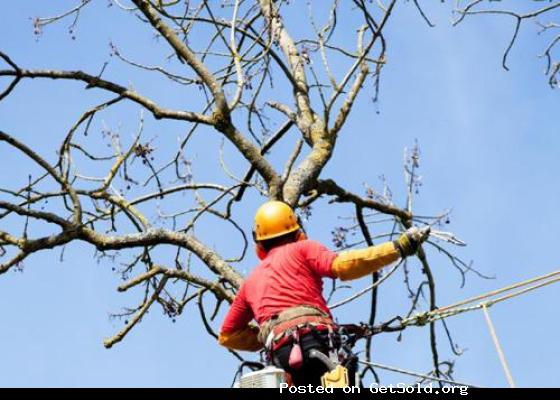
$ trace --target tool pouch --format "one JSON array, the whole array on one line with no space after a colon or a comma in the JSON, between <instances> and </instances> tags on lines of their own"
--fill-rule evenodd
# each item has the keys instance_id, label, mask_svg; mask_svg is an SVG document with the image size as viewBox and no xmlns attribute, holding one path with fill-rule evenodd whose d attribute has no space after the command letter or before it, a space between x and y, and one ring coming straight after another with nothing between
<instances>
[{"instance_id":1,"label":"tool pouch","mask_svg":"<svg viewBox=\"0 0 560 400\"><path fill-rule=\"evenodd\" d=\"M289 358L289 365L292 369L297 370L301 369L303 365L303 354L299 339L299 332L296 330L293 334L293 343Z\"/></svg>"}]
</instances>

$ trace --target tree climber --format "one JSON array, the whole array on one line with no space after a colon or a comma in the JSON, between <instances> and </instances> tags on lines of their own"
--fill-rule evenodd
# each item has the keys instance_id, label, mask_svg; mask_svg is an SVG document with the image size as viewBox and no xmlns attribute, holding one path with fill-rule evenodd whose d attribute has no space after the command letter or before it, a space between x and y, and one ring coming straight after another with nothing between
<instances>
[{"instance_id":1,"label":"tree climber","mask_svg":"<svg viewBox=\"0 0 560 400\"><path fill-rule=\"evenodd\" d=\"M401 258L415 254L419 246L429 235L429 229L410 228L395 241L366 248L335 253L316 241L308 240L292 208L283 202L271 201L261 206L256 213L253 236L256 244L256 251L261 262L246 279L239 290L223 323L219 337L219 343L230 349L245 351L259 351L264 347L273 364L283 369L290 374L294 385L320 385L321 377L327 370L323 363L309 357L309 350L316 349L327 355L332 350L335 324L323 294L323 278L339 279L346 281L368 276ZM259 326L253 324L254 319Z\"/></svg>"}]
</instances>

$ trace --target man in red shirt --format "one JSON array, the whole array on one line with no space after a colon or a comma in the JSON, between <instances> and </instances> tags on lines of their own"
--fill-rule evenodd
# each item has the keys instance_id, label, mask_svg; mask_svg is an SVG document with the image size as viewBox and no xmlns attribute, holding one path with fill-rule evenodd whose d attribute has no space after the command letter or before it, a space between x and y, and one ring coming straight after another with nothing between
<instances>
[{"instance_id":1,"label":"man in red shirt","mask_svg":"<svg viewBox=\"0 0 560 400\"><path fill-rule=\"evenodd\" d=\"M422 242L427 239L430 231L413 228L404 233L398 240L363 249L334 253L318 242L307 239L294 212L289 205L274 200L262 205L256 213L254 235L257 252L261 262L244 281L226 317L220 332L219 343L232 350L257 351L266 348L274 364L289 372L295 384L320 383L320 378L327 369L319 362L308 357L310 350L316 349L328 355L334 324L329 308L323 296L323 278L351 280L367 276L403 257L414 254Z\"/></svg>"}]
</instances>

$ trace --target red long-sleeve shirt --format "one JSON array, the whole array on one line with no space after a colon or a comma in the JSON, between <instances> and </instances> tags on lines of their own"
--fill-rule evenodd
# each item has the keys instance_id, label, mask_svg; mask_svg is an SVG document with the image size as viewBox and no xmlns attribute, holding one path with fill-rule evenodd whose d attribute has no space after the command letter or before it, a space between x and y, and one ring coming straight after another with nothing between
<instances>
[{"instance_id":1,"label":"red long-sleeve shirt","mask_svg":"<svg viewBox=\"0 0 560 400\"><path fill-rule=\"evenodd\" d=\"M242 285L226 317L221 330L222 333L231 333L244 329L251 320L255 319L260 326L273 316L289 308L300 305L311 305L331 314L322 293L323 289L323 278L335 278L332 271L332 264L337 255L316 241L304 240L277 247L271 250L266 257L247 278Z\"/></svg>"}]
</instances>

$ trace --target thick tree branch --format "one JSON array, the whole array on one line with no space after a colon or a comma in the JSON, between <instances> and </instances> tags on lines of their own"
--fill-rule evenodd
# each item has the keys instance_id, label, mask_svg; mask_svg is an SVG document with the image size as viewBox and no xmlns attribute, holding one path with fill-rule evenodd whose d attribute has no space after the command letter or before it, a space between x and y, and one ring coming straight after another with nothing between
<instances>
[{"instance_id":1,"label":"thick tree branch","mask_svg":"<svg viewBox=\"0 0 560 400\"><path fill-rule=\"evenodd\" d=\"M86 89L97 88L113 93L136 103L144 107L151 112L156 119L170 119L201 123L211 125L215 122L212 117L192 112L172 110L160 107L157 103L133 90L124 87L117 84L86 73L81 71L32 70L20 70L19 72L8 70L0 71L0 76L18 76L22 79L35 79L72 80L87 83Z\"/></svg>"},{"instance_id":2,"label":"thick tree branch","mask_svg":"<svg viewBox=\"0 0 560 400\"><path fill-rule=\"evenodd\" d=\"M315 114L311 107L309 95L309 89L305 72L304 62L293 40L286 29L276 6L272 0L258 0L263 14L267 20L271 37L277 38L279 44L282 49L290 67L296 85L294 91L296 102L300 116L299 125L304 133L309 129L314 122Z\"/></svg>"},{"instance_id":3,"label":"thick tree branch","mask_svg":"<svg viewBox=\"0 0 560 400\"><path fill-rule=\"evenodd\" d=\"M383 203L370 199L365 199L360 196L345 190L341 187L333 180L327 179L329 180L319 180L317 183L316 189L319 193L334 196L337 202L350 202L358 206L375 210L384 214L396 216L403 221L406 221L412 219L412 214L405 210L396 207L390 204Z\"/></svg>"},{"instance_id":4,"label":"thick tree branch","mask_svg":"<svg viewBox=\"0 0 560 400\"><path fill-rule=\"evenodd\" d=\"M183 42L169 26L162 21L157 12L152 6L149 1L141 0L131 0L144 15L150 23L166 40L169 44L176 52L196 73L210 90L213 96L218 111L226 115L230 114L226 98L222 88L220 84L213 75L207 68L198 58L192 50Z\"/></svg>"},{"instance_id":5,"label":"thick tree branch","mask_svg":"<svg viewBox=\"0 0 560 400\"><path fill-rule=\"evenodd\" d=\"M124 292L145 282L159 275L163 275L170 278L179 279L195 284L208 290L215 294L218 299L225 300L231 303L234 298L234 294L230 291L226 290L219 282L213 282L193 274L185 270L171 269L159 266L155 266L146 272L118 287L119 292Z\"/></svg>"},{"instance_id":6,"label":"thick tree branch","mask_svg":"<svg viewBox=\"0 0 560 400\"><path fill-rule=\"evenodd\" d=\"M119 236L109 236L100 234L88 228L83 228L81 231L80 239L92 244L100 251L117 250L166 244L178 246L187 249L193 253L210 268L213 272L222 277L233 285L238 288L242 282L242 277L230 266L216 254L216 252L210 249L193 236L163 229L153 229L146 232Z\"/></svg>"}]
</instances>

